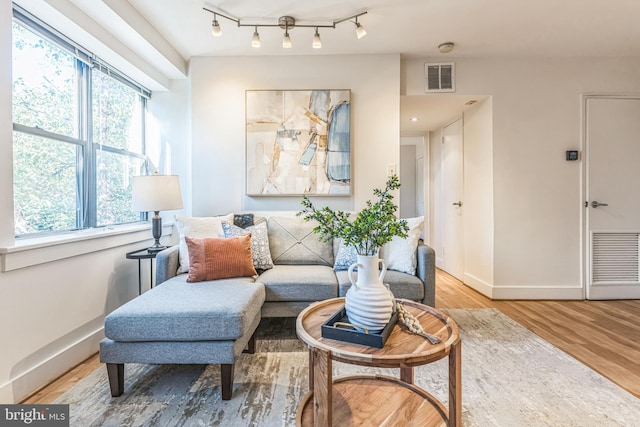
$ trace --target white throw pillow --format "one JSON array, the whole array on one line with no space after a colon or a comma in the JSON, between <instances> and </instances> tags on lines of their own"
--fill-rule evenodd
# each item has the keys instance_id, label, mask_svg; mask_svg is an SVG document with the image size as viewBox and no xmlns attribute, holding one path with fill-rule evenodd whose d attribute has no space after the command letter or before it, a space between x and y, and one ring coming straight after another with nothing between
<instances>
[{"instance_id":1,"label":"white throw pillow","mask_svg":"<svg viewBox=\"0 0 640 427\"><path fill-rule=\"evenodd\" d=\"M396 236L389 242L383 246L381 256L385 261L389 270L394 270L414 275L416 271L417 260L416 253L418 242L424 226L424 216L406 219L409 228L407 238L403 238Z\"/></svg>"},{"instance_id":2,"label":"white throw pillow","mask_svg":"<svg viewBox=\"0 0 640 427\"><path fill-rule=\"evenodd\" d=\"M233 212L223 216L209 217L189 217L181 215L174 215L175 222L179 235L179 259L180 265L177 271L178 274L189 272L189 257L187 245L185 238L187 236L193 238L209 238L213 237L218 238L224 237L224 231L222 227L222 221L233 223L234 217Z\"/></svg>"}]
</instances>

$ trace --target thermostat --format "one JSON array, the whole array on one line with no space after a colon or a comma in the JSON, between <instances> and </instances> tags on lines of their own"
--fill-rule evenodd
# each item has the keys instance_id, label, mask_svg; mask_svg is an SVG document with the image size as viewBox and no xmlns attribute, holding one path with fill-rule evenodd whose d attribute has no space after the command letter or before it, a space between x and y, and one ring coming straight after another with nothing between
<instances>
[{"instance_id":1,"label":"thermostat","mask_svg":"<svg viewBox=\"0 0 640 427\"><path fill-rule=\"evenodd\" d=\"M566 151L566 160L569 161L574 161L578 160L579 152L576 150L570 150Z\"/></svg>"}]
</instances>

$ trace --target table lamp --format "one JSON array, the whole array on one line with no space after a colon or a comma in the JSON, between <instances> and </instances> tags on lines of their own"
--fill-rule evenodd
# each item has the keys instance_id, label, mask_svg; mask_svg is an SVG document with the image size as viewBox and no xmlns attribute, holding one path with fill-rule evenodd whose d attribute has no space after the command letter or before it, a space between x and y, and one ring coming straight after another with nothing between
<instances>
[{"instance_id":1,"label":"table lamp","mask_svg":"<svg viewBox=\"0 0 640 427\"><path fill-rule=\"evenodd\" d=\"M182 209L182 200L178 175L158 175L157 173L153 175L143 176L134 176L132 180L132 210L142 212L154 211L154 215L152 219L152 233L155 240L154 245L148 248L149 252L159 252L167 247L160 244L160 239L162 235L162 220L158 213L161 211Z\"/></svg>"}]
</instances>

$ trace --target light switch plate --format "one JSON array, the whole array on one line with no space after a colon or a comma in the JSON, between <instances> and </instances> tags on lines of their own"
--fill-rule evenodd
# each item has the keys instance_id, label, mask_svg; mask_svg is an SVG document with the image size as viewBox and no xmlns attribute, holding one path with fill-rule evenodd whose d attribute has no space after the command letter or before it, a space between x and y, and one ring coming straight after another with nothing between
<instances>
[{"instance_id":1,"label":"light switch plate","mask_svg":"<svg viewBox=\"0 0 640 427\"><path fill-rule=\"evenodd\" d=\"M397 174L397 170L396 165L397 164L391 163L387 165L387 176L389 177Z\"/></svg>"}]
</instances>

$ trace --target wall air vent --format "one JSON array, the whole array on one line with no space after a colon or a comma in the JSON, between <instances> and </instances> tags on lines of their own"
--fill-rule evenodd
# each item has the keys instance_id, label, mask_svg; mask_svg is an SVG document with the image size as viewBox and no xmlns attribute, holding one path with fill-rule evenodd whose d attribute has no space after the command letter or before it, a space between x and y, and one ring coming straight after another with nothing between
<instances>
[{"instance_id":1,"label":"wall air vent","mask_svg":"<svg viewBox=\"0 0 640 427\"><path fill-rule=\"evenodd\" d=\"M425 92L455 92L455 63L425 63L425 70L426 85Z\"/></svg>"},{"instance_id":2,"label":"wall air vent","mask_svg":"<svg viewBox=\"0 0 640 427\"><path fill-rule=\"evenodd\" d=\"M594 232L592 235L592 282L595 284L637 283L640 279L639 275L640 265L640 250L639 233L635 232Z\"/></svg>"}]
</instances>

